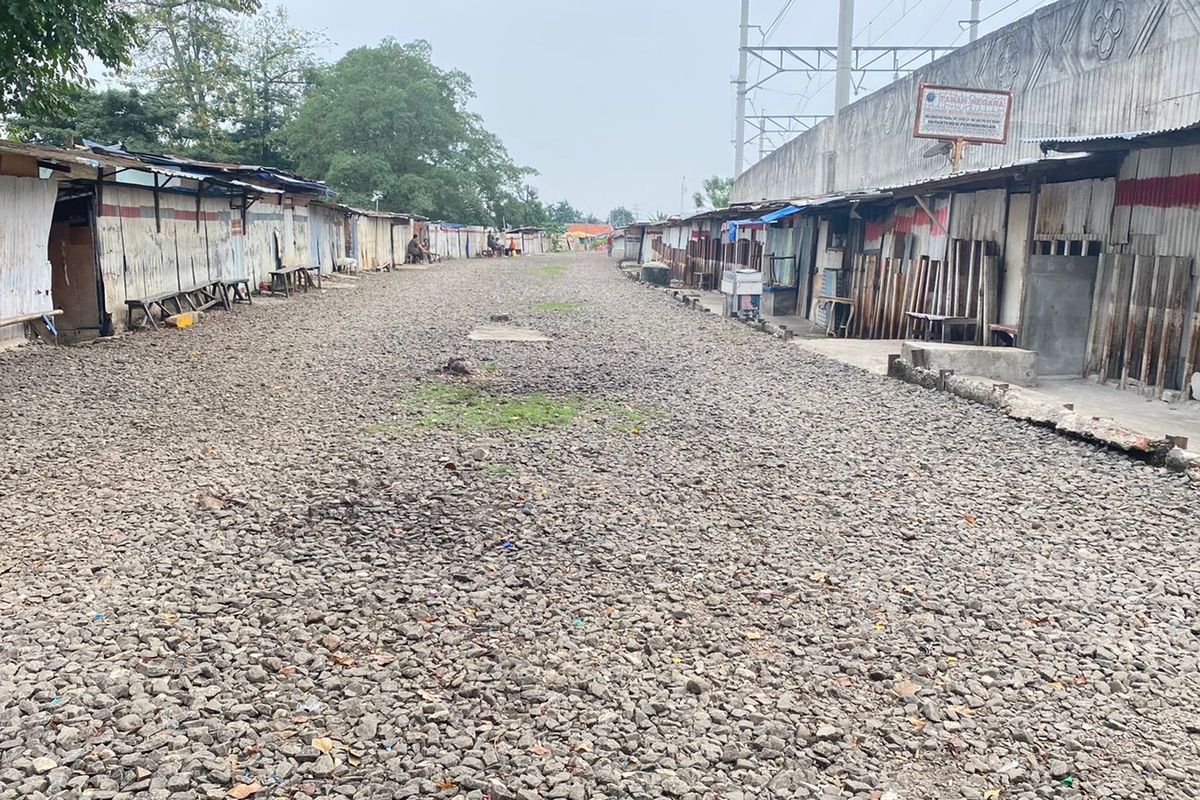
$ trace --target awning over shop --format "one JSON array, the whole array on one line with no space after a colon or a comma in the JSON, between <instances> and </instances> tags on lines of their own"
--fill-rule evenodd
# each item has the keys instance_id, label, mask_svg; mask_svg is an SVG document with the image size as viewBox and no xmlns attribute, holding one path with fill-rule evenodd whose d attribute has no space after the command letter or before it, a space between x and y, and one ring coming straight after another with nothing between
<instances>
[{"instance_id":1,"label":"awning over shop","mask_svg":"<svg viewBox=\"0 0 1200 800\"><path fill-rule=\"evenodd\" d=\"M788 205L757 217L739 220L732 220L727 223L730 243L736 241L738 227L751 227L760 228L766 224L770 224L804 210L805 206Z\"/></svg>"}]
</instances>

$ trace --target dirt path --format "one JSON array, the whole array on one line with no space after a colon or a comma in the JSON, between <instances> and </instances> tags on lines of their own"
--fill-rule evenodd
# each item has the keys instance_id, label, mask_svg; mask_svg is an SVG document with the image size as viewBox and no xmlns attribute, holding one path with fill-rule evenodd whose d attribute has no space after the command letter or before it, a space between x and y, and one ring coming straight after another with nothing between
<instances>
[{"instance_id":1,"label":"dirt path","mask_svg":"<svg viewBox=\"0 0 1200 800\"><path fill-rule=\"evenodd\" d=\"M192 330L139 334L92 347L0 354L0 771L0 798L293 798L891 798L1200 797L1197 495L1178 477L1020 425L962 401L869 375L683 307L624 279L606 257L587 255L438 264L430 270L368 275L317 295L210 316ZM551 342L467 340L479 326L541 330ZM454 356L470 361L470 377L441 372Z\"/></svg>"}]
</instances>

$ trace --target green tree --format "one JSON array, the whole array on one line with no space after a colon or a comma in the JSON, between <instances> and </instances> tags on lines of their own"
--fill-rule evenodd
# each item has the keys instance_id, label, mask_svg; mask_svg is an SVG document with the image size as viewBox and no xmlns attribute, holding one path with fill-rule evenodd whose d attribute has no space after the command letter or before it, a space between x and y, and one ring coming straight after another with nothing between
<instances>
[{"instance_id":1,"label":"green tree","mask_svg":"<svg viewBox=\"0 0 1200 800\"><path fill-rule=\"evenodd\" d=\"M179 131L184 147L195 154L217 158L233 157L229 133L234 124L242 78L239 68L239 26L244 23L244 15L259 9L259 0L143 0L138 6L138 34L142 43L134 58L135 82L143 88L155 91L180 110Z\"/></svg>"},{"instance_id":2,"label":"green tree","mask_svg":"<svg viewBox=\"0 0 1200 800\"><path fill-rule=\"evenodd\" d=\"M105 144L123 143L128 149L153 151L162 149L174 139L178 111L155 93L142 93L137 90L111 89L100 92L93 92L80 88L72 88L66 96L66 101L59 111L45 111L41 114L15 118L10 124L13 131L19 138L36 143L62 147L81 142L85 138Z\"/></svg>"},{"instance_id":3,"label":"green tree","mask_svg":"<svg viewBox=\"0 0 1200 800\"><path fill-rule=\"evenodd\" d=\"M432 217L482 224L498 223L519 193L522 179L533 172L514 165L500 141L484 129L481 119L465 109L473 94L469 77L458 70L443 70L432 64L430 44L421 40L404 45L388 38L378 46L353 49L323 72L284 134L287 151L301 173L329 181L350 204L366 204L375 190L384 193L380 208L409 211Z\"/></svg>"},{"instance_id":4,"label":"green tree","mask_svg":"<svg viewBox=\"0 0 1200 800\"><path fill-rule=\"evenodd\" d=\"M0 4L0 72L4 84L0 91L0 116L19 115L40 115L59 112L70 99L72 90L89 84L86 74L88 59L93 58L105 67L116 69L128 64L134 33L134 17L116 0L76 0L72 2L54 2L50 0L3 0Z\"/></svg>"},{"instance_id":5,"label":"green tree","mask_svg":"<svg viewBox=\"0 0 1200 800\"><path fill-rule=\"evenodd\" d=\"M295 28L283 6L263 9L252 18L241 20L238 27L233 56L238 79L231 94L233 123L236 127L231 136L241 160L272 166L286 166L279 133L294 117L303 100L307 88L315 83L319 63L316 50L329 46L329 41L323 33Z\"/></svg>"},{"instance_id":6,"label":"green tree","mask_svg":"<svg viewBox=\"0 0 1200 800\"><path fill-rule=\"evenodd\" d=\"M649 222L663 222L669 219L669 215L665 212L661 211L656 211L650 215Z\"/></svg>"},{"instance_id":7,"label":"green tree","mask_svg":"<svg viewBox=\"0 0 1200 800\"><path fill-rule=\"evenodd\" d=\"M609 224L615 228L625 227L631 224L635 221L633 213L628 209L622 206L610 210L608 220Z\"/></svg>"},{"instance_id":8,"label":"green tree","mask_svg":"<svg viewBox=\"0 0 1200 800\"><path fill-rule=\"evenodd\" d=\"M583 215L565 199L547 206L547 212L551 220L563 226L580 221Z\"/></svg>"},{"instance_id":9,"label":"green tree","mask_svg":"<svg viewBox=\"0 0 1200 800\"><path fill-rule=\"evenodd\" d=\"M723 178L715 175L705 179L702 183L702 192L693 193L693 199L696 209L702 210L708 208L715 209L728 207L733 180L729 178Z\"/></svg>"}]
</instances>

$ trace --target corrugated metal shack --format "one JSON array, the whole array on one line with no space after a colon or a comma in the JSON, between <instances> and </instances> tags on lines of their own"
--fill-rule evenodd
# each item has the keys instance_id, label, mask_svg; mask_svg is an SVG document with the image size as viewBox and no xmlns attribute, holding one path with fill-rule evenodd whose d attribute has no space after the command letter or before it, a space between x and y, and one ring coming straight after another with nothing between
<instances>
[{"instance_id":1,"label":"corrugated metal shack","mask_svg":"<svg viewBox=\"0 0 1200 800\"><path fill-rule=\"evenodd\" d=\"M483 226L474 226L442 221L428 223L428 246L432 252L444 258L468 258L480 256L487 248L488 233L494 230Z\"/></svg>"},{"instance_id":2,"label":"corrugated metal shack","mask_svg":"<svg viewBox=\"0 0 1200 800\"><path fill-rule=\"evenodd\" d=\"M32 314L46 313L54 308L52 285L53 275L46 244L50 237L54 207L57 195L57 181L48 178L56 173L40 166L36 156L9 152L0 147L0 321L20 319ZM0 345L22 337L23 331L19 323L0 326ZM89 290L95 294L94 280ZM64 238L63 247L70 243Z\"/></svg>"},{"instance_id":3,"label":"corrugated metal shack","mask_svg":"<svg viewBox=\"0 0 1200 800\"><path fill-rule=\"evenodd\" d=\"M385 269L403 263L408 242L416 230L415 222L421 219L417 215L347 209L349 236L348 256L356 259L360 269L369 270Z\"/></svg>"},{"instance_id":4,"label":"corrugated metal shack","mask_svg":"<svg viewBox=\"0 0 1200 800\"><path fill-rule=\"evenodd\" d=\"M506 230L501 239L508 246L515 246L521 254L539 254L551 252L548 234L542 229L535 227L522 227Z\"/></svg>"},{"instance_id":5,"label":"corrugated metal shack","mask_svg":"<svg viewBox=\"0 0 1200 800\"><path fill-rule=\"evenodd\" d=\"M369 267L395 262L412 230L424 227L410 215L365 213L329 202L330 190L323 184L271 168L183 159L94 144L73 151L0 141L0 321L61 310L56 322L67 339L110 331L126 323L125 302L187 293L223 280L248 280L252 286L269 280L270 272L282 266L316 266L324 273L333 272L342 258L357 258ZM0 325L0 343L21 338L20 325ZM467 237L462 250L474 252L475 239ZM482 228L468 234L486 241Z\"/></svg>"}]
</instances>

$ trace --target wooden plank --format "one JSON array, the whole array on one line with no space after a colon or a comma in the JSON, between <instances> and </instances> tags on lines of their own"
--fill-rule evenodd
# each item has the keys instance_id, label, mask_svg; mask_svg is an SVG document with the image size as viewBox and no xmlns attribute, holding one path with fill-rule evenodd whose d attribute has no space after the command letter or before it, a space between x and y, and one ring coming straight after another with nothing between
<instances>
[{"instance_id":1,"label":"wooden plank","mask_svg":"<svg viewBox=\"0 0 1200 800\"><path fill-rule=\"evenodd\" d=\"M852 260L851 269L851 283L848 296L853 302L855 308L861 308L860 285L861 268L860 267L860 258L857 257ZM852 320L846 332L847 337L852 337L856 335L857 327L857 320Z\"/></svg>"},{"instance_id":2,"label":"wooden plank","mask_svg":"<svg viewBox=\"0 0 1200 800\"><path fill-rule=\"evenodd\" d=\"M1200 346L1200 287L1195 280L1191 278L1189 268L1189 289L1192 293L1191 304L1191 317L1185 342L1186 349L1185 354L1184 368L1182 376L1182 388L1177 402L1184 402L1190 397L1190 381L1197 364L1197 351Z\"/></svg>"},{"instance_id":3,"label":"wooden plank","mask_svg":"<svg viewBox=\"0 0 1200 800\"><path fill-rule=\"evenodd\" d=\"M1126 328L1124 356L1120 382L1120 389L1126 389L1131 375L1137 379L1141 372L1141 361L1145 336L1145 329L1152 278L1154 256L1135 256L1131 284L1129 315Z\"/></svg>"},{"instance_id":4,"label":"wooden plank","mask_svg":"<svg viewBox=\"0 0 1200 800\"><path fill-rule=\"evenodd\" d=\"M940 306L940 293L944 269L945 257L943 259L931 262L931 273L929 283L925 313L937 313ZM947 258L949 253L947 250Z\"/></svg>"},{"instance_id":5,"label":"wooden plank","mask_svg":"<svg viewBox=\"0 0 1200 800\"><path fill-rule=\"evenodd\" d=\"M878 264L878 280L871 339L879 339L882 332L886 311L886 300L890 282L890 259L880 258Z\"/></svg>"},{"instance_id":6,"label":"wooden plank","mask_svg":"<svg viewBox=\"0 0 1200 800\"><path fill-rule=\"evenodd\" d=\"M1094 285L1092 307L1089 320L1089 329L1083 374L1084 378L1099 372L1103 359L1102 349L1103 345L1102 337L1106 328L1107 320L1102 318L1109 310L1105 300L1108 282L1108 277L1111 273L1111 263L1115 259L1110 256L1101 256L1098 260L1097 271Z\"/></svg>"},{"instance_id":7,"label":"wooden plank","mask_svg":"<svg viewBox=\"0 0 1200 800\"><path fill-rule=\"evenodd\" d=\"M959 276L962 261L961 254L960 242L955 240L953 250L953 258L948 275L945 300L945 304L941 313L947 316L957 316L957 304Z\"/></svg>"},{"instance_id":8,"label":"wooden plank","mask_svg":"<svg viewBox=\"0 0 1200 800\"><path fill-rule=\"evenodd\" d=\"M882 298L880 318L879 338L887 338L887 328L891 320L891 304L896 285L895 258L886 258L885 263L885 290Z\"/></svg>"},{"instance_id":9,"label":"wooden plank","mask_svg":"<svg viewBox=\"0 0 1200 800\"><path fill-rule=\"evenodd\" d=\"M893 339L898 337L897 328L902 312L899 307L903 305L902 301L905 282L903 267L904 262L902 258L898 258L893 261L893 284L889 308L889 321L887 333L887 338Z\"/></svg>"},{"instance_id":10,"label":"wooden plank","mask_svg":"<svg viewBox=\"0 0 1200 800\"><path fill-rule=\"evenodd\" d=\"M983 311L980 318L977 340L982 344L991 345L989 326L998 322L999 300L999 255L984 255L981 260L981 271L983 286Z\"/></svg>"},{"instance_id":11,"label":"wooden plank","mask_svg":"<svg viewBox=\"0 0 1200 800\"><path fill-rule=\"evenodd\" d=\"M1162 256L1153 258L1151 286L1147 304L1147 313L1142 346L1142 356L1139 377L1142 388L1153 385L1155 368L1158 363L1161 331L1159 322L1163 312L1162 307L1169 276L1163 273L1168 272L1171 265L1171 259Z\"/></svg>"},{"instance_id":12,"label":"wooden plank","mask_svg":"<svg viewBox=\"0 0 1200 800\"><path fill-rule=\"evenodd\" d=\"M918 298L923 286L923 274L928 262L928 258L923 256L911 262L909 280L909 298L904 311L919 311L918 304ZM911 336L912 321L905 312L903 319L902 336L907 339Z\"/></svg>"},{"instance_id":13,"label":"wooden plank","mask_svg":"<svg viewBox=\"0 0 1200 800\"><path fill-rule=\"evenodd\" d=\"M1109 327L1106 331L1104 357L1101 373L1103 382L1113 379L1119 379L1123 369L1126 338L1131 299L1134 256L1120 253L1115 260L1109 298Z\"/></svg>"},{"instance_id":14,"label":"wooden plank","mask_svg":"<svg viewBox=\"0 0 1200 800\"><path fill-rule=\"evenodd\" d=\"M1155 386L1155 398L1161 399L1166 388L1183 388L1184 379L1175 380L1175 371L1181 351L1181 337L1185 307L1188 298L1187 291L1190 287L1191 260L1187 258L1178 257L1171 260L1171 270L1165 297L1158 370Z\"/></svg>"},{"instance_id":15,"label":"wooden plank","mask_svg":"<svg viewBox=\"0 0 1200 800\"><path fill-rule=\"evenodd\" d=\"M869 338L874 309L877 275L877 266L878 260L877 256L868 256L864 261L864 299L863 330L862 334L863 338Z\"/></svg>"},{"instance_id":16,"label":"wooden plank","mask_svg":"<svg viewBox=\"0 0 1200 800\"><path fill-rule=\"evenodd\" d=\"M867 256L864 260L864 305L862 311L862 330L860 334L862 338L870 338L871 322L873 318L874 300L876 275L875 270L875 256Z\"/></svg>"}]
</instances>

